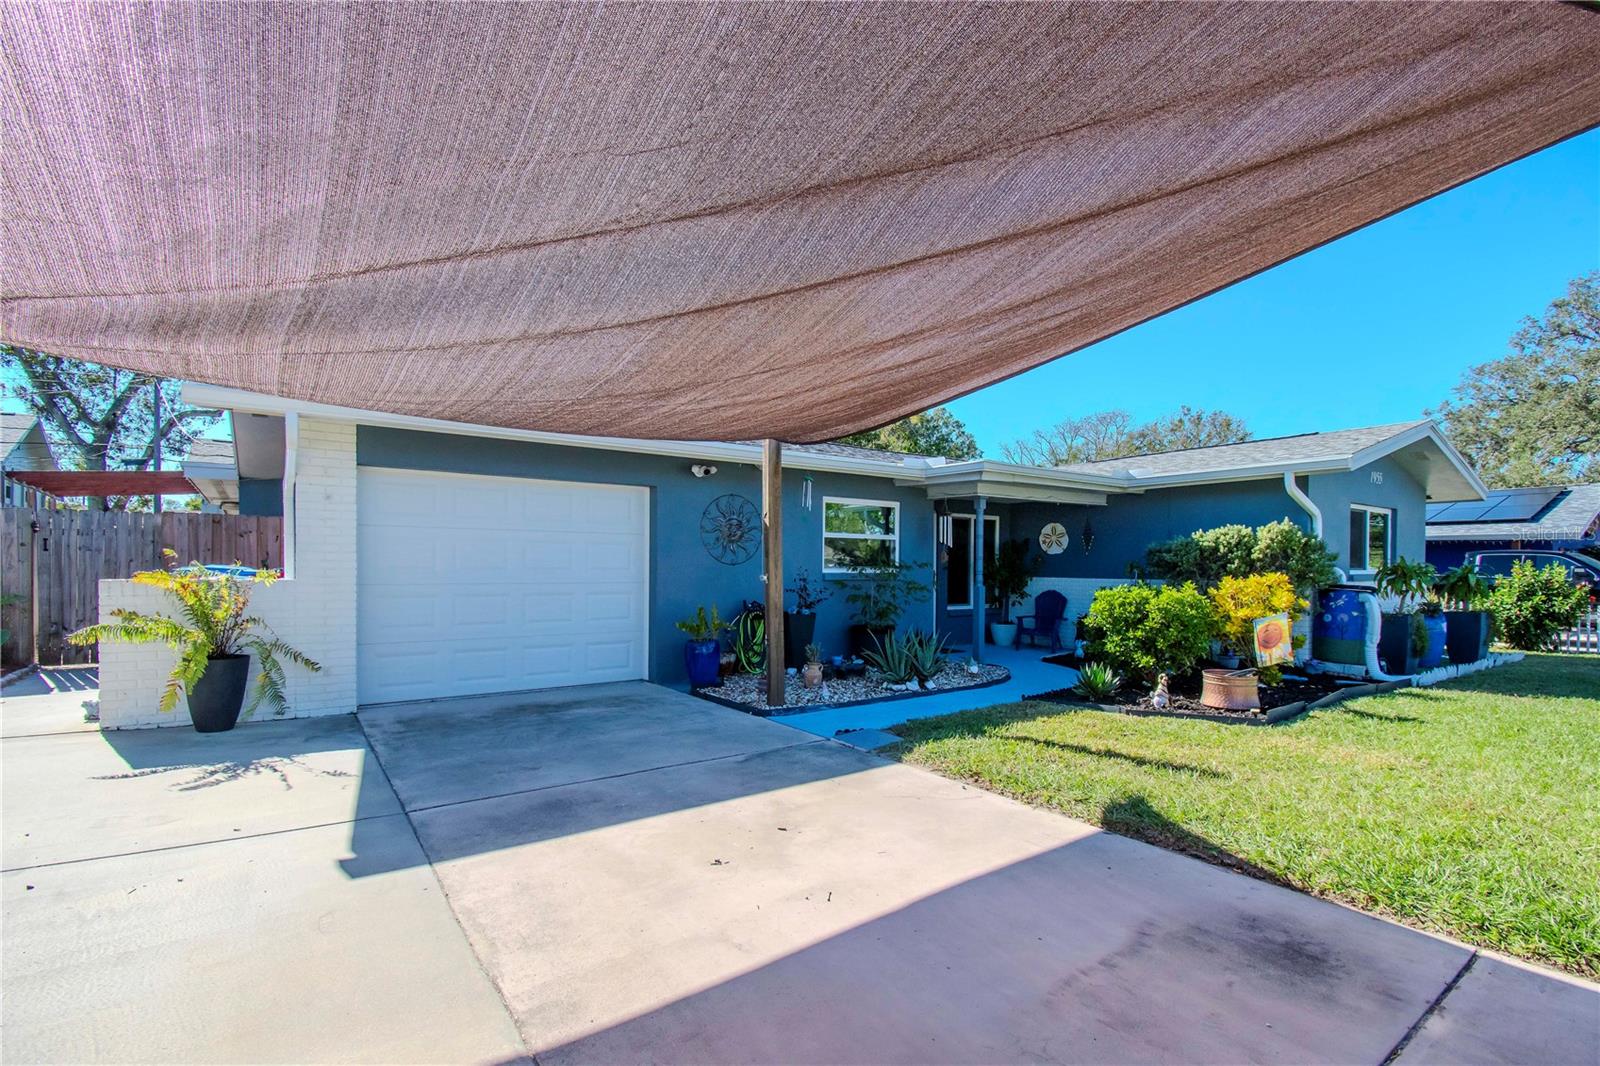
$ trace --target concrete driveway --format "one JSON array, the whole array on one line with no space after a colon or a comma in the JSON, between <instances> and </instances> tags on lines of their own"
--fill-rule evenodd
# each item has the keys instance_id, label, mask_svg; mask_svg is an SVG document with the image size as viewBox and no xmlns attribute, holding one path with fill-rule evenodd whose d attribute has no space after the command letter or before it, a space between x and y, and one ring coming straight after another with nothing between
<instances>
[{"instance_id":1,"label":"concrete driveway","mask_svg":"<svg viewBox=\"0 0 1600 1066\"><path fill-rule=\"evenodd\" d=\"M1600 996L1592 988L1480 956L1460 947L792 730L649 685L631 684L374 709L354 718L268 723L209 737L182 730L113 734L40 732L51 716L27 707L28 734L4 742L5 1061L508 1061L535 1054L540 1062L1385 1062L1520 1061L1593 1063L1600 1038ZM25 700L8 695L0 724Z\"/></svg>"}]
</instances>

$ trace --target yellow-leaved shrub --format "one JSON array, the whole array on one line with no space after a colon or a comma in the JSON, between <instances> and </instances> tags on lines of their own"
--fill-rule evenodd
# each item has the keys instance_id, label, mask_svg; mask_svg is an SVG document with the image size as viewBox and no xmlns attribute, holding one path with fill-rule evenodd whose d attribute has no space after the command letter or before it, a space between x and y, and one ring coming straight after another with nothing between
<instances>
[{"instance_id":1,"label":"yellow-leaved shrub","mask_svg":"<svg viewBox=\"0 0 1600 1066\"><path fill-rule=\"evenodd\" d=\"M1248 660L1253 659L1254 637L1254 624L1257 619L1281 613L1288 613L1291 626L1299 615L1309 607L1308 601L1298 595L1288 575L1280 572L1269 572L1242 577L1224 576L1209 593L1221 637L1233 650ZM1281 673L1275 666L1262 670L1262 678L1270 684L1281 680ZM1304 641L1297 636L1294 640L1296 648Z\"/></svg>"}]
</instances>

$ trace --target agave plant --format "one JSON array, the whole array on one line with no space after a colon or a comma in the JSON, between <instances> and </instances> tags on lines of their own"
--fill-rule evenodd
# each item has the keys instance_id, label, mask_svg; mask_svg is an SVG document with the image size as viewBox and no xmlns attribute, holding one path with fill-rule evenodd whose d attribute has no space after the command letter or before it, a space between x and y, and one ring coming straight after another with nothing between
<instances>
[{"instance_id":1,"label":"agave plant","mask_svg":"<svg viewBox=\"0 0 1600 1066\"><path fill-rule=\"evenodd\" d=\"M180 618L121 609L113 610L114 621L88 626L69 635L67 640L80 646L104 640L131 643L165 643L179 653L158 705L163 712L173 711L180 694L187 692L203 677L212 658L249 653L255 656L258 669L253 695L243 713L246 718L264 701L281 714L286 708L283 659L314 672L322 667L280 639L260 617L247 613L253 584L270 585L277 577L273 571L259 571L251 581L206 570L200 563L182 569L141 571L132 576L134 582L168 591L178 602ZM175 553L167 550L168 559L176 559Z\"/></svg>"},{"instance_id":2,"label":"agave plant","mask_svg":"<svg viewBox=\"0 0 1600 1066\"><path fill-rule=\"evenodd\" d=\"M943 664L943 655L947 638L933 633L924 633L913 631L904 637L904 642L911 667L919 681L926 683L939 672Z\"/></svg>"},{"instance_id":3,"label":"agave plant","mask_svg":"<svg viewBox=\"0 0 1600 1066\"><path fill-rule=\"evenodd\" d=\"M1092 702L1100 702L1112 698L1123 684L1123 678L1108 664L1097 662L1087 662L1079 669L1079 679L1072 689L1076 694Z\"/></svg>"},{"instance_id":4,"label":"agave plant","mask_svg":"<svg viewBox=\"0 0 1600 1066\"><path fill-rule=\"evenodd\" d=\"M867 649L862 650L862 658L880 672L886 682L895 685L905 685L918 676L908 645L908 638L891 635L886 642L879 639L878 634L872 635L877 650Z\"/></svg>"}]
</instances>

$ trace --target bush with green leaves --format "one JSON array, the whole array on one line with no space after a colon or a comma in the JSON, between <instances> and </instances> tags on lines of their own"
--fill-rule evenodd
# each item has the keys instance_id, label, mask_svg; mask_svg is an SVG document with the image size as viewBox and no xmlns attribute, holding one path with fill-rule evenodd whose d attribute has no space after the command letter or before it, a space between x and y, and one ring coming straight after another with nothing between
<instances>
[{"instance_id":1,"label":"bush with green leaves","mask_svg":"<svg viewBox=\"0 0 1600 1066\"><path fill-rule=\"evenodd\" d=\"M1217 635L1216 616L1209 599L1188 581L1181 585L1156 586L1140 583L1104 588L1096 593L1084 618L1090 654L1117 669L1153 683L1161 672L1180 674L1188 672L1208 654L1212 639Z\"/></svg>"},{"instance_id":2,"label":"bush with green leaves","mask_svg":"<svg viewBox=\"0 0 1600 1066\"><path fill-rule=\"evenodd\" d=\"M1434 584L1434 595L1454 609L1475 610L1490 592L1491 584L1470 559L1457 567L1441 572Z\"/></svg>"},{"instance_id":3,"label":"bush with green leaves","mask_svg":"<svg viewBox=\"0 0 1600 1066\"><path fill-rule=\"evenodd\" d=\"M1519 560L1513 564L1512 571L1496 581L1487 603L1498 639L1518 649L1539 650L1553 647L1557 634L1574 625L1587 604L1587 590L1572 582L1568 573L1558 562L1539 570L1531 560Z\"/></svg>"},{"instance_id":4,"label":"bush with green leaves","mask_svg":"<svg viewBox=\"0 0 1600 1066\"><path fill-rule=\"evenodd\" d=\"M1109 664L1098 662L1086 662L1079 670L1079 679L1072 689L1075 694L1091 702L1103 702L1112 698L1119 690L1123 682L1122 677Z\"/></svg>"},{"instance_id":5,"label":"bush with green leaves","mask_svg":"<svg viewBox=\"0 0 1600 1066\"><path fill-rule=\"evenodd\" d=\"M1147 550L1143 570L1150 577L1175 583L1192 582L1203 591L1209 591L1225 577L1243 578L1257 573L1278 572L1287 574L1296 589L1306 594L1334 582L1334 555L1320 538L1285 519L1254 528L1238 524L1197 531L1189 536L1154 545Z\"/></svg>"}]
</instances>

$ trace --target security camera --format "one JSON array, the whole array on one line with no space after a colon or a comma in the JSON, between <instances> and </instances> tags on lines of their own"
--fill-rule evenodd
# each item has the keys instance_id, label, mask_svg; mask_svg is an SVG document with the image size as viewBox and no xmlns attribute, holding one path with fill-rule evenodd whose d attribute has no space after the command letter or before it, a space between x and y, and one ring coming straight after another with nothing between
<instances>
[{"instance_id":1,"label":"security camera","mask_svg":"<svg viewBox=\"0 0 1600 1066\"><path fill-rule=\"evenodd\" d=\"M718 469L715 465L695 464L691 466L691 473L697 478L705 478L716 474Z\"/></svg>"}]
</instances>

